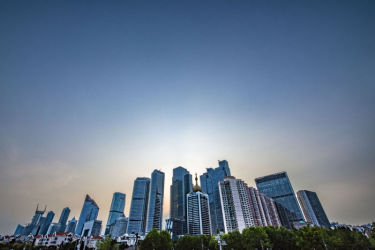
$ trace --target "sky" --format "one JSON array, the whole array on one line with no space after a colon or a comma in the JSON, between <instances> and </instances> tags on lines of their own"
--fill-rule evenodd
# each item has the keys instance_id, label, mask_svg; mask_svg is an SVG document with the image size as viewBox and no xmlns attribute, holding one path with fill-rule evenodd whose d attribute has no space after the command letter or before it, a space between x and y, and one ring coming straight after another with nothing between
<instances>
[{"instance_id":1,"label":"sky","mask_svg":"<svg viewBox=\"0 0 375 250\"><path fill-rule=\"evenodd\" d=\"M56 222L63 208L71 207L71 216L78 217L87 193L100 205L99 217L105 227L113 192L126 192L125 216L128 216L134 179L141 176L150 177L154 168L165 172L164 220L169 216L169 193L173 167L182 166L199 175L209 167L217 167L217 160L228 160L232 175L243 180L250 186L255 186L254 178L281 171L287 171L295 191L305 189L317 192L330 221L353 224L364 224L375 220L375 31L375 1L369 1L92 1L18 1L2 0L0 7L0 233L13 233L17 225L29 223L38 203L55 212Z\"/></svg>"}]
</instances>

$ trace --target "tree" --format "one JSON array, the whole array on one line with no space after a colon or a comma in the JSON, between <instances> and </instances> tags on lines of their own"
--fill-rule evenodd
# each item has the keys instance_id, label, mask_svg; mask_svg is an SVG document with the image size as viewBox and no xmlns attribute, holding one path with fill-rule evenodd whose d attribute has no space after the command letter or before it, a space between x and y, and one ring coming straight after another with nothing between
<instances>
[{"instance_id":1,"label":"tree","mask_svg":"<svg viewBox=\"0 0 375 250\"><path fill-rule=\"evenodd\" d=\"M226 242L227 245L223 247L225 248L223 249L242 249L244 248L243 243L243 238L240 232L239 231L235 231L233 232L229 232L229 233L222 236L222 240Z\"/></svg>"},{"instance_id":2,"label":"tree","mask_svg":"<svg viewBox=\"0 0 375 250\"><path fill-rule=\"evenodd\" d=\"M116 241L110 236L109 235L106 239L98 241L97 245L97 249L100 250L113 250L118 249L118 245Z\"/></svg>"},{"instance_id":3,"label":"tree","mask_svg":"<svg viewBox=\"0 0 375 250\"><path fill-rule=\"evenodd\" d=\"M269 238L272 245L273 245L273 249L278 250L287 250L298 249L296 246L296 238L294 233L290 230L284 227L279 227L277 228L270 226L264 228Z\"/></svg>"},{"instance_id":4,"label":"tree","mask_svg":"<svg viewBox=\"0 0 375 250\"><path fill-rule=\"evenodd\" d=\"M262 227L250 227L245 229L244 229L242 233L243 241L243 245L244 249L249 249L247 250L254 249L264 249L273 247L264 228Z\"/></svg>"},{"instance_id":5,"label":"tree","mask_svg":"<svg viewBox=\"0 0 375 250\"><path fill-rule=\"evenodd\" d=\"M145 250L153 249L154 250L168 250L172 248L173 244L172 245L172 240L170 235L169 232L164 230L159 233L156 229L152 229L146 236L144 240L142 242L140 246L140 249Z\"/></svg>"},{"instance_id":6,"label":"tree","mask_svg":"<svg viewBox=\"0 0 375 250\"><path fill-rule=\"evenodd\" d=\"M306 226L297 231L296 232L297 236L297 240L296 245L302 249L302 250L306 249L324 250L325 248L321 230L321 228L317 227Z\"/></svg>"}]
</instances>

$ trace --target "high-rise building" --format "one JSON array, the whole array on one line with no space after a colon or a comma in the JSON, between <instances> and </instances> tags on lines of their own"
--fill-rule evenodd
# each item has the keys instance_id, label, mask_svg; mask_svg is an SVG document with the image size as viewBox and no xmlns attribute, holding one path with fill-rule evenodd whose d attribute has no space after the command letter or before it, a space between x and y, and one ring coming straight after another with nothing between
<instances>
[{"instance_id":1,"label":"high-rise building","mask_svg":"<svg viewBox=\"0 0 375 250\"><path fill-rule=\"evenodd\" d=\"M225 160L221 160L223 161L219 161L219 167L215 168L208 168L206 173L200 176L201 185L202 187L202 191L207 194L209 198L210 208L210 216L211 220L212 232L215 233L220 231L224 231L224 224L222 212L218 182L222 180L223 178L231 175L228 162Z\"/></svg>"},{"instance_id":2,"label":"high-rise building","mask_svg":"<svg viewBox=\"0 0 375 250\"><path fill-rule=\"evenodd\" d=\"M25 226L18 224L18 225L13 235L15 236L20 235L22 235L25 228Z\"/></svg>"},{"instance_id":3,"label":"high-rise building","mask_svg":"<svg viewBox=\"0 0 375 250\"><path fill-rule=\"evenodd\" d=\"M211 224L209 202L209 198L207 194L203 193L201 188L198 184L198 179L196 176L196 184L193 188L193 191L187 194L187 224L188 234L195 235L205 234L206 235L211 235L212 233L211 228Z\"/></svg>"},{"instance_id":4,"label":"high-rise building","mask_svg":"<svg viewBox=\"0 0 375 250\"><path fill-rule=\"evenodd\" d=\"M64 232L65 230L66 224L70 213L70 209L67 207L65 207L62 211L58 222L61 226L57 232Z\"/></svg>"},{"instance_id":5,"label":"high-rise building","mask_svg":"<svg viewBox=\"0 0 375 250\"><path fill-rule=\"evenodd\" d=\"M308 223L311 223L317 226L325 227L326 228L330 228L330 223L324 210L316 193L311 191L305 190L301 190L297 192L297 196L303 212L305 218Z\"/></svg>"},{"instance_id":6,"label":"high-rise building","mask_svg":"<svg viewBox=\"0 0 375 250\"><path fill-rule=\"evenodd\" d=\"M48 234L46 235L52 234L56 232L61 228L61 224L59 223L51 223L48 228L45 234L43 235Z\"/></svg>"},{"instance_id":7,"label":"high-rise building","mask_svg":"<svg viewBox=\"0 0 375 250\"><path fill-rule=\"evenodd\" d=\"M280 227L282 224L274 200L261 193L253 187L248 188L250 200L250 210L252 214L255 226L269 226Z\"/></svg>"},{"instance_id":8,"label":"high-rise building","mask_svg":"<svg viewBox=\"0 0 375 250\"><path fill-rule=\"evenodd\" d=\"M151 181L149 194L148 207L148 212L146 226L146 232L153 230L151 229L156 229L160 231L162 228L163 208L164 188L164 184L165 174L158 170L154 170L151 176Z\"/></svg>"},{"instance_id":9,"label":"high-rise building","mask_svg":"<svg viewBox=\"0 0 375 250\"><path fill-rule=\"evenodd\" d=\"M75 234L77 235L81 235L82 233L83 228L84 224L88 221L96 220L98 214L99 208L95 201L87 194L85 198L85 199L80 215L76 228Z\"/></svg>"},{"instance_id":10,"label":"high-rise building","mask_svg":"<svg viewBox=\"0 0 375 250\"><path fill-rule=\"evenodd\" d=\"M279 213L282 224L287 227L290 228L293 222L303 220L303 216L288 176L286 172L281 172L266 176L257 178L255 180L258 191L273 199L276 203L277 208Z\"/></svg>"},{"instance_id":11,"label":"high-rise building","mask_svg":"<svg viewBox=\"0 0 375 250\"><path fill-rule=\"evenodd\" d=\"M224 226L225 232L241 231L244 229L251 226L255 226L254 218L252 213L250 209L250 198L248 194L248 186L242 180L231 177L226 177L221 181L219 183L219 188L221 201L224 220Z\"/></svg>"},{"instance_id":12,"label":"high-rise building","mask_svg":"<svg viewBox=\"0 0 375 250\"><path fill-rule=\"evenodd\" d=\"M65 229L65 232L71 233L75 233L76 226L77 222L74 216L68 223Z\"/></svg>"},{"instance_id":13,"label":"high-rise building","mask_svg":"<svg viewBox=\"0 0 375 250\"><path fill-rule=\"evenodd\" d=\"M279 227L281 224L275 203L272 199L260 193L254 187L248 187L246 183L239 179L232 177L226 177L221 181L219 183L219 187L225 228L225 232L241 231L246 228L252 226L272 226Z\"/></svg>"},{"instance_id":14,"label":"high-rise building","mask_svg":"<svg viewBox=\"0 0 375 250\"><path fill-rule=\"evenodd\" d=\"M126 196L124 193L116 192L113 195L113 197L107 222L106 228L105 231L105 235L109 234L111 230L111 226L113 226L117 218L122 217L124 216L124 212Z\"/></svg>"},{"instance_id":15,"label":"high-rise building","mask_svg":"<svg viewBox=\"0 0 375 250\"><path fill-rule=\"evenodd\" d=\"M101 229L102 221L96 220L92 220L85 222L83 227L81 236L95 236L100 235Z\"/></svg>"},{"instance_id":16,"label":"high-rise building","mask_svg":"<svg viewBox=\"0 0 375 250\"><path fill-rule=\"evenodd\" d=\"M46 210L46 206L44 210L38 210L38 204L36 209L35 212L35 213L30 223L26 225L24 229L22 234L24 235L28 235L34 231L34 235L38 229L39 229L45 218L43 216Z\"/></svg>"},{"instance_id":17,"label":"high-rise building","mask_svg":"<svg viewBox=\"0 0 375 250\"><path fill-rule=\"evenodd\" d=\"M190 173L183 167L179 166L179 167L173 169L172 184L170 188L170 198L171 196L170 205L170 220L168 225L172 227L178 227L169 229L176 234L173 234L177 237L176 233L178 232L182 235L187 232L186 221L186 201L187 197L186 195L192 191L192 177Z\"/></svg>"},{"instance_id":18,"label":"high-rise building","mask_svg":"<svg viewBox=\"0 0 375 250\"><path fill-rule=\"evenodd\" d=\"M44 235L46 234L48 229L51 224L55 214L54 213L53 211L49 211L43 222L43 224L41 224L41 229L40 227L39 235Z\"/></svg>"},{"instance_id":19,"label":"high-rise building","mask_svg":"<svg viewBox=\"0 0 375 250\"><path fill-rule=\"evenodd\" d=\"M138 177L134 182L133 189L131 205L130 209L127 233L130 234L134 233L143 234L145 233L146 226L147 210L148 204L148 200L150 185L150 178L142 177Z\"/></svg>"},{"instance_id":20,"label":"high-rise building","mask_svg":"<svg viewBox=\"0 0 375 250\"><path fill-rule=\"evenodd\" d=\"M126 232L128 222L128 218L127 218L123 216L116 219L114 224L111 227L110 233L113 238L116 238L121 236L125 234Z\"/></svg>"}]
</instances>

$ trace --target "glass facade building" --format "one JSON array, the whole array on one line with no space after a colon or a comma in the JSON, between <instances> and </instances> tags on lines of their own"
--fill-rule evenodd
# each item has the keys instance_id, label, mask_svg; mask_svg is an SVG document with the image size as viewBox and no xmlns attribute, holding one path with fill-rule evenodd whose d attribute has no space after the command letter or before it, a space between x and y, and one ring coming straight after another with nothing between
<instances>
[{"instance_id":1,"label":"glass facade building","mask_svg":"<svg viewBox=\"0 0 375 250\"><path fill-rule=\"evenodd\" d=\"M75 233L77 235L81 235L82 233L83 228L84 224L88 221L96 220L98 214L99 208L95 201L88 195L86 195L85 199L80 215L77 225Z\"/></svg>"},{"instance_id":2,"label":"glass facade building","mask_svg":"<svg viewBox=\"0 0 375 250\"><path fill-rule=\"evenodd\" d=\"M65 230L66 224L70 213L70 209L67 207L66 207L63 209L58 222L61 226L59 230L57 231L60 232L64 232Z\"/></svg>"},{"instance_id":3,"label":"glass facade building","mask_svg":"<svg viewBox=\"0 0 375 250\"><path fill-rule=\"evenodd\" d=\"M77 222L74 216L68 223L66 227L65 232L72 233L76 232L75 231L76 226Z\"/></svg>"},{"instance_id":4,"label":"glass facade building","mask_svg":"<svg viewBox=\"0 0 375 250\"><path fill-rule=\"evenodd\" d=\"M256 178L255 181L258 191L273 199L276 203L282 224L290 229L292 223L295 221L299 221L304 220L303 216L295 195L293 188L291 184L288 176L286 172L278 173L262 177Z\"/></svg>"},{"instance_id":5,"label":"glass facade building","mask_svg":"<svg viewBox=\"0 0 375 250\"><path fill-rule=\"evenodd\" d=\"M212 233L211 228L211 224L209 203L209 199L208 195L202 192L201 187L197 183L198 178L196 176L196 184L193 188L193 191L187 194L187 224L188 234L193 235L202 235L200 234L211 235Z\"/></svg>"},{"instance_id":6,"label":"glass facade building","mask_svg":"<svg viewBox=\"0 0 375 250\"><path fill-rule=\"evenodd\" d=\"M181 235L187 233L186 220L186 195L192 191L192 177L190 173L185 168L181 167L174 168L173 171L172 184L170 188L170 198L171 196L170 205L170 216L171 222L177 222L169 224L172 226L177 227L176 229L171 228L172 231L177 232Z\"/></svg>"},{"instance_id":7,"label":"glass facade building","mask_svg":"<svg viewBox=\"0 0 375 250\"><path fill-rule=\"evenodd\" d=\"M53 211L49 211L47 214L47 215L43 221L43 223L42 223L40 228L39 235L45 235L47 233L48 229L51 224L55 214L54 213Z\"/></svg>"},{"instance_id":8,"label":"glass facade building","mask_svg":"<svg viewBox=\"0 0 375 250\"><path fill-rule=\"evenodd\" d=\"M109 234L112 226L113 226L117 218L123 217L124 215L124 210L125 206L126 196L124 193L116 192L113 194L113 198L112 200L109 214L105 231L105 235Z\"/></svg>"},{"instance_id":9,"label":"glass facade building","mask_svg":"<svg viewBox=\"0 0 375 250\"><path fill-rule=\"evenodd\" d=\"M307 222L319 226L327 228L330 228L330 223L324 210L316 193L311 191L305 190L301 190L297 192L297 197L301 206L304 216Z\"/></svg>"},{"instance_id":10,"label":"glass facade building","mask_svg":"<svg viewBox=\"0 0 375 250\"><path fill-rule=\"evenodd\" d=\"M223 161L219 161L219 167L215 168L208 168L206 173L200 176L202 191L208 195L209 199L210 214L212 231L214 233L220 232L220 231L224 232L224 224L220 199L220 195L218 183L225 177L231 176L228 162L225 160L221 160Z\"/></svg>"},{"instance_id":11,"label":"glass facade building","mask_svg":"<svg viewBox=\"0 0 375 250\"><path fill-rule=\"evenodd\" d=\"M164 188L164 184L165 174L157 169L152 172L151 179L148 204L148 211L146 227L146 232L153 230L151 229L156 229L160 231L162 228L163 208Z\"/></svg>"},{"instance_id":12,"label":"glass facade building","mask_svg":"<svg viewBox=\"0 0 375 250\"><path fill-rule=\"evenodd\" d=\"M147 213L148 204L148 200L150 185L150 178L142 177L138 177L134 182L133 189L131 205L130 209L127 233L130 234L134 233L143 234L145 233Z\"/></svg>"}]
</instances>

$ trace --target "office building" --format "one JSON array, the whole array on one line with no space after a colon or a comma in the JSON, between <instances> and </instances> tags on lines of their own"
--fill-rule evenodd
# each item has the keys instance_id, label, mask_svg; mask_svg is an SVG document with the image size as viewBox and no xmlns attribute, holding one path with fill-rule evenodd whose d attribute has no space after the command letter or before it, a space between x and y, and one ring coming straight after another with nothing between
<instances>
[{"instance_id":1,"label":"office building","mask_svg":"<svg viewBox=\"0 0 375 250\"><path fill-rule=\"evenodd\" d=\"M34 232L34 235L40 228L41 224L42 224L44 219L43 214L44 214L46 210L46 206L44 210L39 210L37 204L37 207L30 223L26 225L24 229L22 234L24 235L28 235Z\"/></svg>"},{"instance_id":2,"label":"office building","mask_svg":"<svg viewBox=\"0 0 375 250\"><path fill-rule=\"evenodd\" d=\"M319 226L327 228L330 228L330 223L324 210L316 193L311 191L305 190L301 190L297 192L297 196L303 212L306 222Z\"/></svg>"},{"instance_id":3,"label":"office building","mask_svg":"<svg viewBox=\"0 0 375 250\"><path fill-rule=\"evenodd\" d=\"M44 220L43 218L43 223L42 223L40 228L39 235L45 235L47 233L48 229L51 224L55 214L54 213L53 211L49 211L46 216Z\"/></svg>"},{"instance_id":4,"label":"office building","mask_svg":"<svg viewBox=\"0 0 375 250\"><path fill-rule=\"evenodd\" d=\"M146 226L147 210L148 204L148 200L150 185L150 178L142 177L138 177L134 182L133 189L131 205L130 209L127 233L130 234L134 233L143 234L145 233Z\"/></svg>"},{"instance_id":5,"label":"office building","mask_svg":"<svg viewBox=\"0 0 375 250\"><path fill-rule=\"evenodd\" d=\"M186 204L187 194L191 192L193 187L192 182L192 177L190 173L184 168L180 166L181 167L174 168L173 171L172 184L170 188L170 198L171 196L170 205L170 215L169 226L177 227L175 229L171 228L170 230L176 234L178 232L182 235L187 232L186 215L187 211L186 210Z\"/></svg>"},{"instance_id":6,"label":"office building","mask_svg":"<svg viewBox=\"0 0 375 250\"><path fill-rule=\"evenodd\" d=\"M110 232L109 232L113 238L116 238L121 236L125 234L126 232L127 227L128 223L128 218L127 218L123 216L118 218L117 218L111 227Z\"/></svg>"},{"instance_id":7,"label":"office building","mask_svg":"<svg viewBox=\"0 0 375 250\"><path fill-rule=\"evenodd\" d=\"M81 237L90 236L96 236L100 235L101 229L102 221L96 220L92 220L85 222L83 226Z\"/></svg>"},{"instance_id":8,"label":"office building","mask_svg":"<svg viewBox=\"0 0 375 250\"><path fill-rule=\"evenodd\" d=\"M76 228L75 234L77 235L81 235L82 233L83 228L84 224L88 221L96 220L99 210L99 208L95 201L87 194L85 198L84 202L80 215Z\"/></svg>"},{"instance_id":9,"label":"office building","mask_svg":"<svg viewBox=\"0 0 375 250\"><path fill-rule=\"evenodd\" d=\"M16 229L13 235L15 236L22 235L25 228L25 226L18 224Z\"/></svg>"},{"instance_id":10,"label":"office building","mask_svg":"<svg viewBox=\"0 0 375 250\"><path fill-rule=\"evenodd\" d=\"M153 230L151 229L156 229L160 231L162 228L163 208L164 188L164 184L165 174L158 170L154 170L151 176L151 180L150 187L148 205L148 212L146 224L146 232Z\"/></svg>"},{"instance_id":11,"label":"office building","mask_svg":"<svg viewBox=\"0 0 375 250\"><path fill-rule=\"evenodd\" d=\"M193 235L202 235L200 234L211 235L212 233L211 228L211 224L209 202L209 198L207 194L203 193L201 188L198 184L198 178L196 176L196 184L193 188L193 191L187 194L187 224L188 234Z\"/></svg>"},{"instance_id":12,"label":"office building","mask_svg":"<svg viewBox=\"0 0 375 250\"><path fill-rule=\"evenodd\" d=\"M255 226L271 226L278 227L282 226L275 202L272 199L261 193L253 187L248 187L248 193L250 200L250 211L252 215Z\"/></svg>"},{"instance_id":13,"label":"office building","mask_svg":"<svg viewBox=\"0 0 375 250\"><path fill-rule=\"evenodd\" d=\"M200 177L201 184L203 193L207 194L209 198L210 208L210 216L211 220L212 232L215 233L222 231L224 231L224 224L220 199L220 195L219 191L218 182L222 180L225 177L231 176L228 162L225 160L221 160L223 161L219 161L219 167L215 168L208 168L206 172L202 175Z\"/></svg>"},{"instance_id":14,"label":"office building","mask_svg":"<svg viewBox=\"0 0 375 250\"><path fill-rule=\"evenodd\" d=\"M74 234L75 232L77 222L74 216L68 223L65 229L65 233L66 232Z\"/></svg>"},{"instance_id":15,"label":"office building","mask_svg":"<svg viewBox=\"0 0 375 250\"><path fill-rule=\"evenodd\" d=\"M273 199L275 201L283 227L284 226L291 228L294 221L301 221L304 219L293 189L288 176L286 172L281 172L266 176L257 178L255 180L258 191Z\"/></svg>"},{"instance_id":16,"label":"office building","mask_svg":"<svg viewBox=\"0 0 375 250\"><path fill-rule=\"evenodd\" d=\"M58 231L61 227L61 224L59 223L51 223L48 228L45 234L42 235L48 234L47 235L53 234Z\"/></svg>"},{"instance_id":17,"label":"office building","mask_svg":"<svg viewBox=\"0 0 375 250\"><path fill-rule=\"evenodd\" d=\"M116 192L113 194L113 198L112 200L109 214L105 231L105 235L109 234L112 226L113 226L117 218L122 217L124 216L124 212L126 196L124 193Z\"/></svg>"},{"instance_id":18,"label":"office building","mask_svg":"<svg viewBox=\"0 0 375 250\"><path fill-rule=\"evenodd\" d=\"M66 224L70 213L70 209L67 207L65 207L62 211L58 222L61 226L57 232L64 232L65 230Z\"/></svg>"},{"instance_id":19,"label":"office building","mask_svg":"<svg viewBox=\"0 0 375 250\"><path fill-rule=\"evenodd\" d=\"M221 181L219 183L219 188L223 214L224 224L224 228L225 232L241 231L244 229L251 226L255 226L254 218L250 208L250 198L248 194L248 186L242 180L231 177L226 177Z\"/></svg>"}]
</instances>

